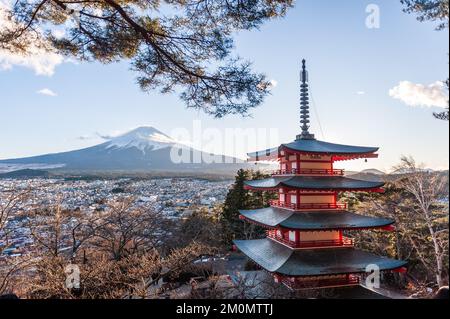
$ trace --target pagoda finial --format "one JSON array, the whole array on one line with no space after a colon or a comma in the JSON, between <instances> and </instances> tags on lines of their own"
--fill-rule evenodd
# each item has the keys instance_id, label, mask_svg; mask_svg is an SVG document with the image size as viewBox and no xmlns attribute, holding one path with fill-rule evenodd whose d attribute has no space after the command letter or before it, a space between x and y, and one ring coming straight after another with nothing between
<instances>
[{"instance_id":1,"label":"pagoda finial","mask_svg":"<svg viewBox=\"0 0 450 319\"><path fill-rule=\"evenodd\" d=\"M300 76L301 83L300 86L300 122L302 131L300 135L297 135L297 139L314 139L314 134L310 134L308 130L309 130L309 104L308 81L308 74L305 64L306 62L304 58L302 61L302 70Z\"/></svg>"}]
</instances>

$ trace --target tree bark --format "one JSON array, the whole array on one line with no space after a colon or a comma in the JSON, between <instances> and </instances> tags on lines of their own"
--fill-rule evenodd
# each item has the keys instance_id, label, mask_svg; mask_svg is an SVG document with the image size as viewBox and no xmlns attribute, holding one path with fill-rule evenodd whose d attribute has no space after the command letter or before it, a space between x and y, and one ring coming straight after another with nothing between
<instances>
[{"instance_id":1,"label":"tree bark","mask_svg":"<svg viewBox=\"0 0 450 319\"><path fill-rule=\"evenodd\" d=\"M442 272L443 268L442 255L435 231L427 217L427 224L430 234L431 235L434 247L434 252L436 261L436 265L437 267L435 272L436 276L436 281L439 287L443 286L444 284L442 278Z\"/></svg>"}]
</instances>

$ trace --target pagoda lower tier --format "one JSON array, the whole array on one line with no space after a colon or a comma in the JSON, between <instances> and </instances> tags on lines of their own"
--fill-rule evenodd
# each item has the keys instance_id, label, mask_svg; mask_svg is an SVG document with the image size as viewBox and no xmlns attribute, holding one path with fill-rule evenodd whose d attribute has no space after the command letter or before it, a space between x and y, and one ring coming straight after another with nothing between
<instances>
[{"instance_id":1,"label":"pagoda lower tier","mask_svg":"<svg viewBox=\"0 0 450 319\"><path fill-rule=\"evenodd\" d=\"M344 231L352 230L371 229L377 229L389 231L395 230L393 219L364 216L352 212L341 210L294 211L276 207L268 207L266 208L250 210L240 210L240 219L263 227L267 229L267 237L292 248L313 248L336 247L353 247L354 243L353 239L344 237Z\"/></svg>"},{"instance_id":2,"label":"pagoda lower tier","mask_svg":"<svg viewBox=\"0 0 450 319\"><path fill-rule=\"evenodd\" d=\"M302 288L316 288L346 286L359 284L359 279L358 275L367 273L368 266L373 267L376 265L380 271L401 271L407 262L383 257L364 251L349 247L313 249L292 249L270 238L265 239L249 240L235 240L234 242L238 249L260 266L267 271L273 274L275 280L295 289Z\"/></svg>"}]
</instances>

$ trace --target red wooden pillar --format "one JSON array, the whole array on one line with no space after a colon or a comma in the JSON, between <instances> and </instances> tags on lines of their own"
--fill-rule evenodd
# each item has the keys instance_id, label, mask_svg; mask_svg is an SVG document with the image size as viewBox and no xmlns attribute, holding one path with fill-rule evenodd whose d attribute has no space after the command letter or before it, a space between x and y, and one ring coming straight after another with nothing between
<instances>
[{"instance_id":1,"label":"red wooden pillar","mask_svg":"<svg viewBox=\"0 0 450 319\"><path fill-rule=\"evenodd\" d=\"M285 190L285 204L286 206L284 207L289 207L289 206L291 202L290 194L289 190Z\"/></svg>"},{"instance_id":2,"label":"red wooden pillar","mask_svg":"<svg viewBox=\"0 0 450 319\"><path fill-rule=\"evenodd\" d=\"M289 157L290 157L290 153L289 153L285 151L285 155L284 159L286 163L286 171L290 171L291 167Z\"/></svg>"},{"instance_id":3,"label":"red wooden pillar","mask_svg":"<svg viewBox=\"0 0 450 319\"><path fill-rule=\"evenodd\" d=\"M289 240L289 230L287 229L283 229L283 239L287 240L288 242Z\"/></svg>"}]
</instances>

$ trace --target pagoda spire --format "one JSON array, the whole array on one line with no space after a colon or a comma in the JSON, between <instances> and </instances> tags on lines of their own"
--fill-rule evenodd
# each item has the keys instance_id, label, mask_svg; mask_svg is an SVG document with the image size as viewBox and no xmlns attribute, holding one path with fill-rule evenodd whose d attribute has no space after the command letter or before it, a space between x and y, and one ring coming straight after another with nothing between
<instances>
[{"instance_id":1,"label":"pagoda spire","mask_svg":"<svg viewBox=\"0 0 450 319\"><path fill-rule=\"evenodd\" d=\"M300 74L300 82L301 80L300 89L300 122L302 131L300 135L297 135L297 140L302 139L315 139L313 134L309 133L310 122L309 119L309 101L308 74L305 64L306 62L304 58L302 61L302 70Z\"/></svg>"}]
</instances>

